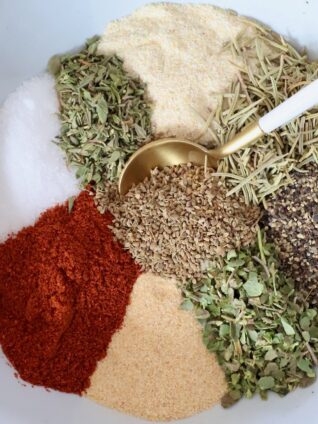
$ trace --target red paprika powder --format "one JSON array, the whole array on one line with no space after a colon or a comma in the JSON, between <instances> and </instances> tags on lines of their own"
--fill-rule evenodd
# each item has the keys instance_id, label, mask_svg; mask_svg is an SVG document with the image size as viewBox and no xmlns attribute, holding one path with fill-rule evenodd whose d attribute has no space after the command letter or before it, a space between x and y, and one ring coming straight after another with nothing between
<instances>
[{"instance_id":1,"label":"red paprika powder","mask_svg":"<svg viewBox=\"0 0 318 424\"><path fill-rule=\"evenodd\" d=\"M79 394L89 387L90 377L96 368L97 362L104 357L113 334L122 324L133 285L139 274L140 270L131 257L115 239L108 227L112 220L111 214L107 212L102 216L96 209L92 197L86 192L82 192L75 201L73 209L70 214L67 205L60 205L46 211L33 226L25 228L0 246L0 343L5 354L23 379L35 385L40 385L57 390Z\"/></svg>"}]
</instances>

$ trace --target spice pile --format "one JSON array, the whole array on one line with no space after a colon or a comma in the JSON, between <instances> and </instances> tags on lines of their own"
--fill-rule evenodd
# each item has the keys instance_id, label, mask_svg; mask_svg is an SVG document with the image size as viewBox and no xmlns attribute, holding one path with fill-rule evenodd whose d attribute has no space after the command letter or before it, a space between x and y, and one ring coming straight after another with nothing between
<instances>
[{"instance_id":1,"label":"spice pile","mask_svg":"<svg viewBox=\"0 0 318 424\"><path fill-rule=\"evenodd\" d=\"M109 191L97 190L96 201L102 211L107 207L115 217L112 228L115 235L131 253L138 263L147 271L152 271L163 276L172 277L183 280L190 278L201 278L203 262L217 255L222 256L231 249L246 246L254 240L258 221L260 214L258 206L246 206L243 200L237 197L230 198L226 197L226 188L220 179L211 176L211 170L189 164L179 166L167 167L161 171L157 169L151 172L151 177L134 187L122 198L116 198L117 187L110 186Z\"/></svg>"},{"instance_id":2,"label":"spice pile","mask_svg":"<svg viewBox=\"0 0 318 424\"><path fill-rule=\"evenodd\" d=\"M124 71L122 61L115 56L107 57L96 54L98 37L94 37L86 42L84 49L77 53L51 58L48 68L56 76L56 87L61 107L60 116L62 125L61 136L56 140L66 154L69 163L77 169L77 175L81 180L84 186L89 183L99 184L103 179L116 180L129 156L142 144L149 141L151 135L150 118L150 109L146 101L144 85L137 79L130 76Z\"/></svg>"},{"instance_id":3,"label":"spice pile","mask_svg":"<svg viewBox=\"0 0 318 424\"><path fill-rule=\"evenodd\" d=\"M251 37L245 34L240 34L234 42L230 42L227 48L231 49L234 61L242 60L244 65L238 68L241 76L233 83L229 93L222 96L218 108L212 112L207 124L212 121L210 129L214 136L214 144L224 144L245 125L256 120L295 93L306 84L318 78L318 62L309 62L305 53L301 54L280 36L261 26L257 26L257 32ZM249 148L242 150L219 162L218 174L225 178L227 183L231 188L229 195L236 193L242 193L248 203L266 203L266 198L283 186L291 182L290 174L292 170L301 168L310 162L318 162L318 107L314 107L301 116L269 135L265 135Z\"/></svg>"},{"instance_id":4,"label":"spice pile","mask_svg":"<svg viewBox=\"0 0 318 424\"><path fill-rule=\"evenodd\" d=\"M75 201L73 209L70 214L67 205L57 206L46 211L34 226L26 228L0 246L0 343L5 354L24 380L36 385L40 385L66 392L81 393L90 386L90 378L95 370L97 363L105 356L107 347L113 334L122 324L132 288L140 270L130 256L113 237L108 227L112 220L110 213L102 215L98 212L91 197L83 191Z\"/></svg>"},{"instance_id":5,"label":"spice pile","mask_svg":"<svg viewBox=\"0 0 318 424\"><path fill-rule=\"evenodd\" d=\"M32 225L42 212L60 202L64 202L69 197L79 193L78 184L74 172L66 167L63 152L51 142L52 138L58 135L60 131L60 123L58 117L59 106L57 97L54 87L54 80L48 73L24 82L15 92L10 95L1 108L0 113L0 177L1 181L0 192L0 242L4 241L9 234L21 230L24 226Z\"/></svg>"},{"instance_id":6,"label":"spice pile","mask_svg":"<svg viewBox=\"0 0 318 424\"><path fill-rule=\"evenodd\" d=\"M266 398L268 389L283 395L299 386L303 387L314 382L316 375L314 367L318 365L318 317L317 310L309 308L308 302L295 291L293 282L287 278L278 269L278 261L274 247L266 242L259 231L258 243L246 250L228 252L227 257L216 259L208 265L205 278L198 282L190 282L184 290L183 308L195 310L197 317L204 327L204 341L210 351L216 352L226 374L230 391L223 399L223 406L229 406L243 396L250 398L255 392L259 392L262 398Z\"/></svg>"},{"instance_id":7,"label":"spice pile","mask_svg":"<svg viewBox=\"0 0 318 424\"><path fill-rule=\"evenodd\" d=\"M234 13L206 4L179 4L163 2L145 5L127 17L112 22L107 26L97 50L104 55L118 54L124 61L124 66L127 71L137 75L147 84L147 88L153 102L153 110L151 121L156 138L164 136L173 136L195 140L199 138L205 141L211 141L211 132L205 130L208 116L217 106L220 93L224 93L237 76L237 70L230 51L224 49L223 45L242 33L253 35L254 29L250 22L245 21Z\"/></svg>"},{"instance_id":8,"label":"spice pile","mask_svg":"<svg viewBox=\"0 0 318 424\"><path fill-rule=\"evenodd\" d=\"M268 208L264 220L268 234L278 248L282 264L282 269L296 281L299 287L307 298L314 304L318 303L318 166L312 166L307 169L307 172L299 172L292 175L294 182L278 191L275 197L269 201Z\"/></svg>"},{"instance_id":9,"label":"spice pile","mask_svg":"<svg viewBox=\"0 0 318 424\"><path fill-rule=\"evenodd\" d=\"M228 389L222 369L218 364L215 355L208 352L202 342L201 328L192 314L180 309L181 294L175 282L147 273L139 277L134 286L122 329L114 335L105 359L100 362L92 378L91 385L87 392L88 397L105 405L142 418L159 421L184 418L209 408L219 402Z\"/></svg>"}]
</instances>

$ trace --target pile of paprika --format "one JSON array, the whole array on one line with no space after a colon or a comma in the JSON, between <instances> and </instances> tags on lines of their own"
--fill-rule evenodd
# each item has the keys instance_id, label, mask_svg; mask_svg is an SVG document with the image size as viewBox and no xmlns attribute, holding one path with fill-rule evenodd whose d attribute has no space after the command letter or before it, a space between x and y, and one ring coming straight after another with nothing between
<instances>
[{"instance_id":1,"label":"pile of paprika","mask_svg":"<svg viewBox=\"0 0 318 424\"><path fill-rule=\"evenodd\" d=\"M82 192L75 201L73 209L69 213L67 204L57 206L44 212L35 225L22 230L0 246L0 341L2 349L22 379L34 384L70 393L81 393L90 386L90 377L96 368L97 362L104 357L113 334L122 324L133 285L141 270L131 257L114 238L109 227L113 216L107 212L102 216L95 207L93 199L87 192Z\"/></svg>"}]
</instances>

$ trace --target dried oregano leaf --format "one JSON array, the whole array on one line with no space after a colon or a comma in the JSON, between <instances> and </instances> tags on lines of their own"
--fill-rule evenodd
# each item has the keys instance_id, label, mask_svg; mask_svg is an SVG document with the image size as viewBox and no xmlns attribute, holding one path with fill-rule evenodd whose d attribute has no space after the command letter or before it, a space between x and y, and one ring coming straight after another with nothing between
<instances>
[{"instance_id":1,"label":"dried oregano leaf","mask_svg":"<svg viewBox=\"0 0 318 424\"><path fill-rule=\"evenodd\" d=\"M145 95L145 86L138 80L133 78L124 71L122 61L116 56L106 57L97 53L98 36L86 41L85 47L79 52L58 57L54 56L50 61L48 67L56 79L56 88L60 102L61 134L55 141L65 152L69 163L77 169L77 177L81 179L84 186L88 183L98 185L102 184L106 180L115 181L119 176L124 164L132 153L141 145L151 139L150 108Z\"/></svg>"},{"instance_id":2,"label":"dried oregano leaf","mask_svg":"<svg viewBox=\"0 0 318 424\"><path fill-rule=\"evenodd\" d=\"M317 364L318 342L318 316L315 310L310 308L306 300L295 289L293 281L280 272L277 254L273 245L266 242L265 236L259 230L258 242L249 248L238 251L230 251L225 258L218 258L208 264L204 279L197 281L189 282L183 290L184 300L182 305L184 309L193 309L199 321L203 326L203 339L208 349L216 354L225 372L230 390L222 401L223 406L228 407L243 396L250 398L255 392L265 399L269 390L285 395L298 386L304 387L313 382L316 376L314 368Z\"/></svg>"}]
</instances>

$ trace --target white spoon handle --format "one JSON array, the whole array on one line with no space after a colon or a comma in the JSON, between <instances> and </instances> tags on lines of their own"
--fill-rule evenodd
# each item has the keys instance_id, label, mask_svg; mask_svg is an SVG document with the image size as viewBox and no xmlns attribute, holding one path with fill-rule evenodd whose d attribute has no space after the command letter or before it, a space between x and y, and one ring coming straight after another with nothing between
<instances>
[{"instance_id":1,"label":"white spoon handle","mask_svg":"<svg viewBox=\"0 0 318 424\"><path fill-rule=\"evenodd\" d=\"M211 150L209 154L216 159L221 159L241 149L250 145L260 138L265 134L268 134L295 118L307 110L318 104L318 79L308 85L307 85L257 121L245 127L227 143L213 150Z\"/></svg>"},{"instance_id":2,"label":"white spoon handle","mask_svg":"<svg viewBox=\"0 0 318 424\"><path fill-rule=\"evenodd\" d=\"M301 114L307 110L318 104L318 80L316 80L308 85L307 85L285 101L268 113L258 120L259 125L263 132L267 134L273 131L287 123Z\"/></svg>"}]
</instances>

